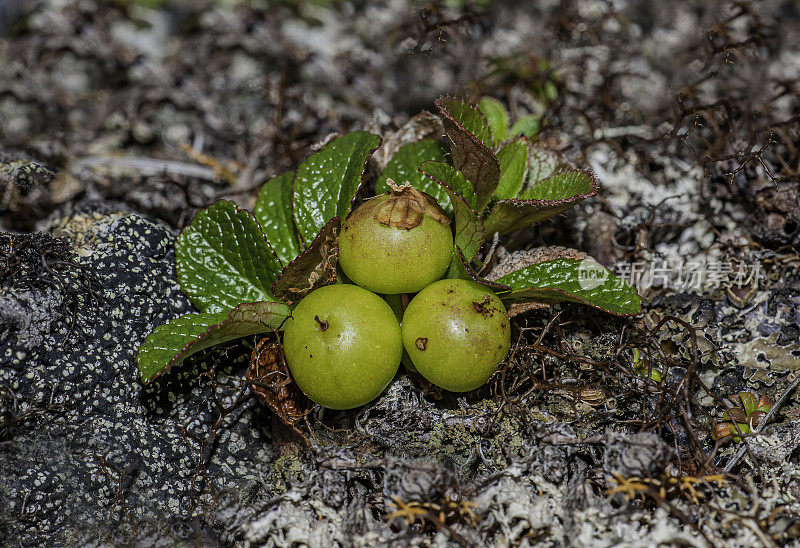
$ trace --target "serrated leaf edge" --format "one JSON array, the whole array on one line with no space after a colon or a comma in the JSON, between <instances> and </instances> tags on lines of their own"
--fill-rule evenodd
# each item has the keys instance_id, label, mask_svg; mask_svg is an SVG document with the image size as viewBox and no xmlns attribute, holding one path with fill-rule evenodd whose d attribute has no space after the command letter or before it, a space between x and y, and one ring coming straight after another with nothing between
<instances>
[{"instance_id":1,"label":"serrated leaf edge","mask_svg":"<svg viewBox=\"0 0 800 548\"><path fill-rule=\"evenodd\" d=\"M376 146L367 152L366 157L359 176L359 181L352 199L350 201L348 215L351 211L359 193L364 184L364 175L366 172L369 161L375 152L380 148L383 143L383 139L381 136L365 130L355 130L362 131L371 135L378 137L378 142ZM295 184L297 180L297 170L295 170L292 185L292 194L291 198L292 212L292 220L296 229L297 225L297 221L295 215L296 208L295 199ZM336 138L331 140L318 150L312 151L301 163L307 161L309 157L316 153L321 152L326 146L343 137L348 134L341 135L337 134ZM311 246L306 245L299 230L295 230L302 249L301 253ZM341 215L336 215L341 218Z\"/></svg>"},{"instance_id":2,"label":"serrated leaf edge","mask_svg":"<svg viewBox=\"0 0 800 548\"><path fill-rule=\"evenodd\" d=\"M586 169L573 169L575 170L558 171L541 180L534 185L542 184L553 177L570 173L584 173L589 176L591 183L591 190L586 193L578 194L559 200L543 200L531 199L511 198L499 200L495 203L508 202L523 204L536 204L559 205L578 199L581 200L597 195L599 188L599 183L592 170ZM492 212L495 209L496 205L492 208Z\"/></svg>"},{"instance_id":3,"label":"serrated leaf edge","mask_svg":"<svg viewBox=\"0 0 800 548\"><path fill-rule=\"evenodd\" d=\"M532 286L528 289L534 289L538 291L547 291L564 295L569 297L572 302L576 301L607 313L620 317L631 317L639 315L642 311L641 296L639 300L639 311L634 313L625 313L615 312L589 302L581 298L562 290L548 287L536 287ZM537 300L535 299L530 299L527 301L515 301L518 302L544 302L544 304L555 304ZM504 295L501 294L497 296L505 302ZM525 289L517 290L518 291L524 291Z\"/></svg>"},{"instance_id":4,"label":"serrated leaf edge","mask_svg":"<svg viewBox=\"0 0 800 548\"><path fill-rule=\"evenodd\" d=\"M494 151L490 148L479 138L469 130L450 113L446 108L441 105L441 101L446 100L453 100L465 102L475 109L490 129L488 121L484 115L473 101L472 101L450 96L446 96L435 100L434 103L441 113L458 127L468 134L472 140L489 152L493 159L497 164L497 159Z\"/></svg>"},{"instance_id":5,"label":"serrated leaf edge","mask_svg":"<svg viewBox=\"0 0 800 548\"><path fill-rule=\"evenodd\" d=\"M257 304L279 304L287 307L286 303L278 301L256 301L252 303L243 303L230 310L227 317L222 321L216 324L209 326L207 330L184 345L162 369L153 375L147 380L141 380L142 384L147 385L151 383L157 378L166 372L177 363L181 363L183 355L194 345L208 335L215 329L233 321L232 315L242 307ZM161 325L168 325L173 321L186 316L182 315L175 318ZM137 366L139 353L137 351ZM291 316L287 316L287 319Z\"/></svg>"},{"instance_id":6,"label":"serrated leaf edge","mask_svg":"<svg viewBox=\"0 0 800 548\"><path fill-rule=\"evenodd\" d=\"M434 105L438 108L441 113L470 135L475 141L482 145L491 152L493 151L485 145L482 141L462 124L456 120L452 114L442 105L442 101L452 100L455 101L460 101L470 105L483 119L491 136L491 127L485 115L474 101L467 99L457 97L448 95L448 96L439 97L434 101Z\"/></svg>"},{"instance_id":7,"label":"serrated leaf edge","mask_svg":"<svg viewBox=\"0 0 800 548\"><path fill-rule=\"evenodd\" d=\"M236 213L244 212L253 219L263 240L266 244L269 250L278 263L283 267L283 263L268 240L259 222L253 213L246 209L240 207L234 202L230 200L226 200L222 199L209 206L198 211L190 222L179 233L175 241L177 243L178 239L182 236L184 232L190 228L195 218L200 214L222 203L227 203L231 204L235 207ZM184 276L181 273L181 269L177 268L177 252L176 254L176 278L183 292L183 284L181 280Z\"/></svg>"},{"instance_id":8,"label":"serrated leaf edge","mask_svg":"<svg viewBox=\"0 0 800 548\"><path fill-rule=\"evenodd\" d=\"M426 177L450 191L454 195L472 212L476 215L481 224L482 232L480 243L478 246L478 250L482 247L485 242L486 231L483 216L469 205L463 197L450 186L424 171L423 166L427 163L436 161L425 161L418 167L418 171ZM471 181L466 180L471 184Z\"/></svg>"},{"instance_id":9,"label":"serrated leaf edge","mask_svg":"<svg viewBox=\"0 0 800 548\"><path fill-rule=\"evenodd\" d=\"M630 317L639 315L642 311L642 302L637 287L622 281L633 289L638 298L638 312L632 313L621 313L612 311L587 301L580 297L564 290L551 287L544 287L530 286L520 289L510 289L509 293L516 291L521 292L530 289L538 291L547 291L564 295L571 299L610 314L621 317ZM497 296L502 300L515 301L514 297L509 294L501 294ZM544 302L534 299L528 299L527 301L523 300L518 300L515 302ZM610 274L614 278L621 279L617 276ZM505 274L507 276L519 270ZM544 303L548 305L553 303Z\"/></svg>"},{"instance_id":10,"label":"serrated leaf edge","mask_svg":"<svg viewBox=\"0 0 800 548\"><path fill-rule=\"evenodd\" d=\"M490 154L492 160L497 165L498 175L500 172L500 165L495 153L492 149L486 146L480 139L454 118L452 114L441 105L441 101L446 100L453 100L465 102L473 107L480 115L492 134L490 128L485 116L480 110L475 103L471 101L450 96L437 98L434 102L435 106L439 109L443 116L444 116L469 135L471 139ZM494 188L487 198L491 202L491 195L494 191ZM471 181L470 182L474 188L475 183Z\"/></svg>"}]
</instances>

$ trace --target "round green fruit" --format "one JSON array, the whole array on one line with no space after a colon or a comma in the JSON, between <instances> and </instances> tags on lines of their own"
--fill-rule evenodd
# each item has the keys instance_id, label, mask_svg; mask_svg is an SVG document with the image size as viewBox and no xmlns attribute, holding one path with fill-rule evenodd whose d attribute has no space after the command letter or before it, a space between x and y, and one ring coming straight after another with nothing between
<instances>
[{"instance_id":1,"label":"round green fruit","mask_svg":"<svg viewBox=\"0 0 800 548\"><path fill-rule=\"evenodd\" d=\"M443 276L451 261L453 250L453 239L448 217L432 197L406 185L399 187L389 180L392 191L368 200L352 212L345 221L339 236L339 263L345 275L355 283L374 292L386 294L411 293L419 291Z\"/></svg>"},{"instance_id":2,"label":"round green fruit","mask_svg":"<svg viewBox=\"0 0 800 548\"><path fill-rule=\"evenodd\" d=\"M510 348L510 324L506 309L498 297L489 289L473 281L448 279L436 282L425 288L414 297L405 311L402 323L402 337L404 346L418 372L435 385L454 392L465 392L482 386L496 370L499 363L506 359Z\"/></svg>"},{"instance_id":3,"label":"round green fruit","mask_svg":"<svg viewBox=\"0 0 800 548\"><path fill-rule=\"evenodd\" d=\"M377 295L354 285L336 284L314 290L301 300L286 323L283 342L286 361L296 383L311 400L325 407L336 409L348 409L364 405L379 395L393 378L399 366L403 350L399 324L390 306Z\"/></svg>"}]
</instances>

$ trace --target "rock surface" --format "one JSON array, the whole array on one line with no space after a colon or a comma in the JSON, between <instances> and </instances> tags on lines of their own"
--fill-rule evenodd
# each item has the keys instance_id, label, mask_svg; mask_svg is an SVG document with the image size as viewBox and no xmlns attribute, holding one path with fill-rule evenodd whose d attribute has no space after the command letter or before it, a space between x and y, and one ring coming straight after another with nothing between
<instances>
[{"instance_id":1,"label":"rock surface","mask_svg":"<svg viewBox=\"0 0 800 548\"><path fill-rule=\"evenodd\" d=\"M214 411L204 399L203 390L197 386L171 391L167 386L148 395L139 383L134 356L145 335L158 325L192 308L174 279L173 231L161 224L124 210L86 207L52 219L49 232L67 240L72 262L91 276L89 283L73 278L68 282L79 287L54 286L26 301L30 291L14 291L15 306L8 309L18 321L0 339L0 383L15 393L16 414L24 417L19 427L29 426L1 446L0 473L3 515L14 527L14 538L25 544L41 542L72 543L86 542L101 531L113 535L113 519L127 516L135 523L143 520L167 526L186 512L197 451L179 430L184 423L191 430L194 422L203 423ZM242 450L258 461L271 457L263 433L249 427L242 436L235 428L224 436L224 448L215 458L211 470L224 466L243 473L236 481L254 480L233 456ZM78 305L71 311L63 303L71 293L78 297Z\"/></svg>"}]
</instances>

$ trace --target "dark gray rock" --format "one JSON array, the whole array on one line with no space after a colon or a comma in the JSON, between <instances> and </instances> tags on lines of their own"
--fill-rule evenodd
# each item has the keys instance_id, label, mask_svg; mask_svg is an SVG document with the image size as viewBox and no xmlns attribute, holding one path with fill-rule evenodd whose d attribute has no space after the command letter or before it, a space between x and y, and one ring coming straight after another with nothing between
<instances>
[{"instance_id":1,"label":"dark gray rock","mask_svg":"<svg viewBox=\"0 0 800 548\"><path fill-rule=\"evenodd\" d=\"M29 291L20 291L0 296L0 322L16 331L16 345L26 348L31 349L50 332L53 322L60 317L59 311L63 302L61 294L54 288L47 288L39 292Z\"/></svg>"},{"instance_id":2,"label":"dark gray rock","mask_svg":"<svg viewBox=\"0 0 800 548\"><path fill-rule=\"evenodd\" d=\"M398 459L391 459L386 465L384 480L384 493L387 499L387 503L394 499L420 501L436 500L456 485L456 480L453 474L439 464L425 459L402 460Z\"/></svg>"},{"instance_id":3,"label":"dark gray rock","mask_svg":"<svg viewBox=\"0 0 800 548\"><path fill-rule=\"evenodd\" d=\"M126 538L152 527L170 538L169 528L190 514L189 494L200 451L190 434L203 441L217 414L209 388L191 380L198 375L190 367L171 375L155 388L144 390L138 379L135 357L138 346L156 326L193 308L176 283L172 245L175 236L170 229L133 213L109 208L94 209L78 208L50 222L51 233L67 238L72 247L67 259L89 274L90 283L77 276L58 278L53 287L20 289L13 275L5 277L0 292L0 315L6 323L0 334L0 383L13 397L13 411L2 416L17 417L17 427L0 446L0 523L9 539L23 545L74 543L92 538ZM220 489L232 488L224 478L236 478L237 485L252 478L243 462L270 460L263 432L251 416L254 407L248 403L231 416L207 470ZM224 405L233 395L217 389L217 396ZM176 538L183 536L183 528L177 526ZM194 492L201 492L202 477Z\"/></svg>"},{"instance_id":4,"label":"dark gray rock","mask_svg":"<svg viewBox=\"0 0 800 548\"><path fill-rule=\"evenodd\" d=\"M620 474L624 477L653 477L660 474L673 457L674 451L660 438L656 434L648 432L629 434L607 430L606 435L606 448L604 454L603 470L609 478L616 473Z\"/></svg>"}]
</instances>

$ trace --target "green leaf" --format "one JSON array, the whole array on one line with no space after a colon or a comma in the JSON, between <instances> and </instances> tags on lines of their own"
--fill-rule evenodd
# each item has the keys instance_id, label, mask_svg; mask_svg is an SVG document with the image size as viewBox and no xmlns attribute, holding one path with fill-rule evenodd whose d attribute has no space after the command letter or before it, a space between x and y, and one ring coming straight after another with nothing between
<instances>
[{"instance_id":1,"label":"green leaf","mask_svg":"<svg viewBox=\"0 0 800 548\"><path fill-rule=\"evenodd\" d=\"M506 139L509 125L509 116L504 106L496 99L487 96L480 99L478 106L479 110L483 113L488 123L493 139L493 144L496 146Z\"/></svg>"},{"instance_id":2,"label":"green leaf","mask_svg":"<svg viewBox=\"0 0 800 548\"><path fill-rule=\"evenodd\" d=\"M294 182L294 216L302 243L308 245L332 217L345 218L361 185L367 161L382 142L379 136L363 131L356 131L337 138L317 152L312 154L298 167Z\"/></svg>"},{"instance_id":3,"label":"green leaf","mask_svg":"<svg viewBox=\"0 0 800 548\"><path fill-rule=\"evenodd\" d=\"M493 142L492 133L486 118L480 110L468 102L462 100L450 98L442 98L435 101L436 106L442 111L446 118L456 123L473 136L480 142L487 147L493 147Z\"/></svg>"},{"instance_id":4,"label":"green leaf","mask_svg":"<svg viewBox=\"0 0 800 548\"><path fill-rule=\"evenodd\" d=\"M641 313L641 300L635 288L614 275L594 261L586 260L561 258L531 265L501 277L495 281L510 286L511 292L498 295L506 302L534 302L552 303L566 301L583 303L617 315L635 315Z\"/></svg>"},{"instance_id":5,"label":"green leaf","mask_svg":"<svg viewBox=\"0 0 800 548\"><path fill-rule=\"evenodd\" d=\"M449 206L446 193L443 188L418 171L419 166L426 161L445 161L445 151L441 144L438 140L428 139L405 144L400 147L380 175L376 183L376 194L381 194L389 190L386 180L390 178L400 185L406 182L410 183L413 187L434 197L437 201L449 214L452 210Z\"/></svg>"},{"instance_id":6,"label":"green leaf","mask_svg":"<svg viewBox=\"0 0 800 548\"><path fill-rule=\"evenodd\" d=\"M758 407L758 398L752 393L744 391L739 393L739 397L742 402L744 410L747 416L751 415Z\"/></svg>"},{"instance_id":7,"label":"green leaf","mask_svg":"<svg viewBox=\"0 0 800 548\"><path fill-rule=\"evenodd\" d=\"M730 420L741 423L746 423L748 420L748 416L745 410L737 407L734 407L727 410L723 413L723 419Z\"/></svg>"},{"instance_id":8,"label":"green leaf","mask_svg":"<svg viewBox=\"0 0 800 548\"><path fill-rule=\"evenodd\" d=\"M178 281L183 291L202 312L218 312L231 309L242 303L274 300L270 288L282 267L252 214L239 208L232 202L223 200L198 213L189 225L181 232L175 244Z\"/></svg>"},{"instance_id":9,"label":"green leaf","mask_svg":"<svg viewBox=\"0 0 800 548\"><path fill-rule=\"evenodd\" d=\"M445 162L435 161L429 161L419 165L419 172L430 181L432 185L441 188L447 194L446 188L454 192L468 204L470 208L476 208L476 197L472 185L463 174L450 165Z\"/></svg>"},{"instance_id":10,"label":"green leaf","mask_svg":"<svg viewBox=\"0 0 800 548\"><path fill-rule=\"evenodd\" d=\"M462 173L473 186L477 200L477 211L482 212L490 200L499 182L500 174L500 166L491 149L492 145L490 130L481 112L467 102L451 99L440 99L435 102L443 116L443 125L451 143L451 154L453 166Z\"/></svg>"},{"instance_id":11,"label":"green leaf","mask_svg":"<svg viewBox=\"0 0 800 548\"><path fill-rule=\"evenodd\" d=\"M575 169L558 152L535 143L528 141L528 172L527 185L531 186L557 173L569 171Z\"/></svg>"},{"instance_id":12,"label":"green leaf","mask_svg":"<svg viewBox=\"0 0 800 548\"><path fill-rule=\"evenodd\" d=\"M277 298L291 305L296 304L306 295L317 288L334 283L338 280L337 268L338 260L338 237L341 226L340 217L334 217L323 229L308 248L285 268L272 287L272 291Z\"/></svg>"},{"instance_id":13,"label":"green leaf","mask_svg":"<svg viewBox=\"0 0 800 548\"><path fill-rule=\"evenodd\" d=\"M535 114L531 114L519 118L513 125L508 133L508 137L511 138L522 135L529 138L533 138L540 132L540 117Z\"/></svg>"},{"instance_id":14,"label":"green leaf","mask_svg":"<svg viewBox=\"0 0 800 548\"><path fill-rule=\"evenodd\" d=\"M595 182L591 174L585 171L572 171L564 173L558 173L532 186L523 192L520 196L521 199L544 201L558 201L566 198L589 193L594 189Z\"/></svg>"},{"instance_id":15,"label":"green leaf","mask_svg":"<svg viewBox=\"0 0 800 548\"><path fill-rule=\"evenodd\" d=\"M593 196L597 193L597 185L592 175L584 170L565 173L559 173L540 182L523 192L519 199L508 199L497 202L486 220L486 229L489 234L496 232L503 234L543 221L566 210L588 197Z\"/></svg>"},{"instance_id":16,"label":"green leaf","mask_svg":"<svg viewBox=\"0 0 800 548\"><path fill-rule=\"evenodd\" d=\"M145 385L172 367L178 365L191 355L210 347L239 338L264 332L279 328L290 314L290 309L286 304L271 302L255 302L242 304L231 310L212 313L186 314L156 328L146 339L139 348L137 359L141 380Z\"/></svg>"},{"instance_id":17,"label":"green leaf","mask_svg":"<svg viewBox=\"0 0 800 548\"><path fill-rule=\"evenodd\" d=\"M522 187L528 168L528 162L527 145L525 140L509 142L500 150L497 156L500 166L500 181L494 193L494 199L514 198L518 195Z\"/></svg>"},{"instance_id":18,"label":"green leaf","mask_svg":"<svg viewBox=\"0 0 800 548\"><path fill-rule=\"evenodd\" d=\"M289 172L273 178L262 186L253 212L267 239L284 265L289 264L300 252L300 247L294 225L291 202L294 173Z\"/></svg>"},{"instance_id":19,"label":"green leaf","mask_svg":"<svg viewBox=\"0 0 800 548\"><path fill-rule=\"evenodd\" d=\"M445 277L451 279L464 279L471 280L488 287L496 292L511 290L510 286L488 280L478 275L464 255L460 247L456 245L454 248L453 257Z\"/></svg>"},{"instance_id":20,"label":"green leaf","mask_svg":"<svg viewBox=\"0 0 800 548\"><path fill-rule=\"evenodd\" d=\"M454 235L454 243L462 249L467 261L472 260L482 244L485 232L482 220L477 212L473 209L476 198L470 182L466 180L465 176L447 163L430 161L423 163L420 167L420 171L443 187L448 196L453 209L455 230Z\"/></svg>"},{"instance_id":21,"label":"green leaf","mask_svg":"<svg viewBox=\"0 0 800 548\"><path fill-rule=\"evenodd\" d=\"M558 89L556 85L553 81L548 80L543 87L543 93L546 99L550 102L552 102L556 100L558 96Z\"/></svg>"}]
</instances>

